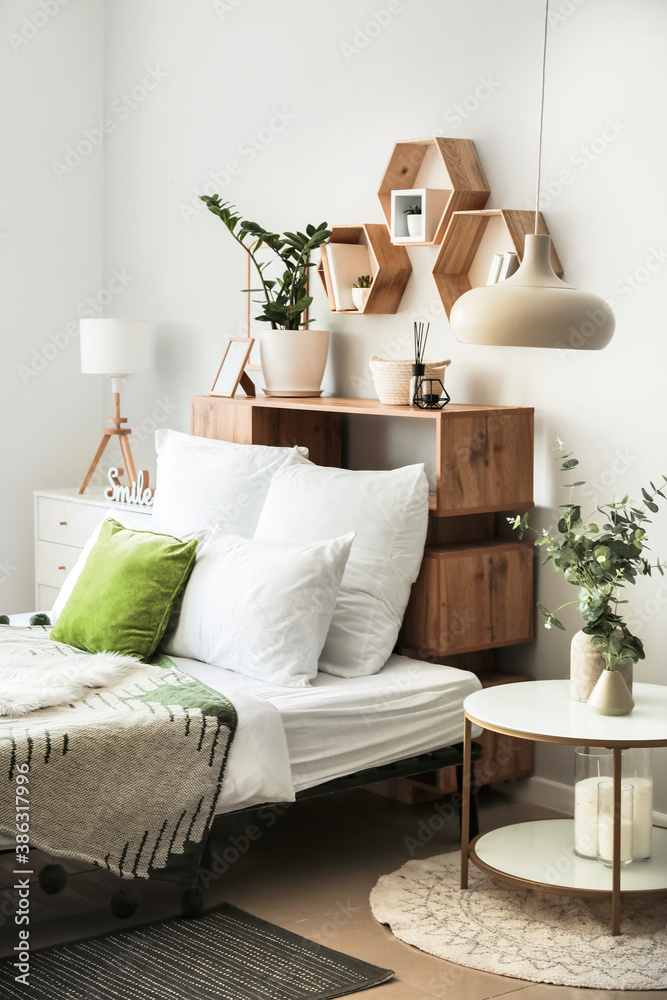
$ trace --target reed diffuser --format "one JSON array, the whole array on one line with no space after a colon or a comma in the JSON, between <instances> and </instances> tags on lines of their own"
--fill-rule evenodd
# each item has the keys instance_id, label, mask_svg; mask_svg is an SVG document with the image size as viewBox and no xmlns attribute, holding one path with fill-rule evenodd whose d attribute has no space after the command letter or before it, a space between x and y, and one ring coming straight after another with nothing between
<instances>
[{"instance_id":1,"label":"reed diffuser","mask_svg":"<svg viewBox=\"0 0 667 1000\"><path fill-rule=\"evenodd\" d=\"M412 407L419 406L419 402L421 387L421 382L424 378L425 372L424 355L429 331L430 327L430 323L414 322L413 327L415 361L412 366L412 376L410 384L410 404Z\"/></svg>"}]
</instances>

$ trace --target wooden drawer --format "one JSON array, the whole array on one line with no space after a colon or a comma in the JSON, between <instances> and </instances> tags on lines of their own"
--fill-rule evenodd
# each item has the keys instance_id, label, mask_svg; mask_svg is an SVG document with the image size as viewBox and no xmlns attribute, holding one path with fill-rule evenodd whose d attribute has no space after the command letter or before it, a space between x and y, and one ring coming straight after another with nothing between
<instances>
[{"instance_id":1,"label":"wooden drawer","mask_svg":"<svg viewBox=\"0 0 667 1000\"><path fill-rule=\"evenodd\" d=\"M36 583L38 587L43 586L59 590L68 574L76 562L82 548L53 543L39 540L36 545Z\"/></svg>"},{"instance_id":2,"label":"wooden drawer","mask_svg":"<svg viewBox=\"0 0 667 1000\"><path fill-rule=\"evenodd\" d=\"M41 541L82 548L95 527L99 524L105 514L105 509L99 506L40 496L37 500L36 509L36 538Z\"/></svg>"}]
</instances>

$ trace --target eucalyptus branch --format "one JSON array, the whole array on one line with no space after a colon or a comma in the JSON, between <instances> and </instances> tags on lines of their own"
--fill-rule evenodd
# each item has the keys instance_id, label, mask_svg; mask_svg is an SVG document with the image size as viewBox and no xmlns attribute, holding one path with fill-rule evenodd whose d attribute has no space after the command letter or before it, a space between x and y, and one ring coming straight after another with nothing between
<instances>
[{"instance_id":1,"label":"eucalyptus branch","mask_svg":"<svg viewBox=\"0 0 667 1000\"><path fill-rule=\"evenodd\" d=\"M586 484L583 480L562 485L570 490L569 502L562 505L555 533L544 529L541 534L530 526L527 514L506 519L521 538L529 531L538 536L534 545L547 548L546 561L552 563L555 569L563 572L568 582L579 588L579 601L565 602L556 612L576 602L585 622L583 631L590 636L592 645L603 653L607 669L613 669L624 660L636 661L644 658L643 642L631 633L619 610L627 601L621 599L621 593L626 584L634 585L637 577L650 575L654 568L664 576L667 564L659 558L653 563L644 554L647 548L645 525L651 523L647 512L654 513L660 509L656 498L666 500L667 476L663 475L664 484L657 488L652 481L649 489L642 488L643 503L637 506L627 497L598 505L589 517L582 519L580 505L575 502L575 489ZM557 440L562 472L571 473L580 463L570 454L565 454L563 441ZM537 607L545 619L545 627L565 628L554 613L539 603ZM593 519L600 514L604 520L600 525Z\"/></svg>"}]
</instances>

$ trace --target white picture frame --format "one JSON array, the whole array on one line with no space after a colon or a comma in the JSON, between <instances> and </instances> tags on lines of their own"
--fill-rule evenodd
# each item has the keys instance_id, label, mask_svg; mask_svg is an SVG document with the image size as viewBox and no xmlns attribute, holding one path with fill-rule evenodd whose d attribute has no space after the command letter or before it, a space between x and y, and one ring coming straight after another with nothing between
<instances>
[{"instance_id":1,"label":"white picture frame","mask_svg":"<svg viewBox=\"0 0 667 1000\"><path fill-rule=\"evenodd\" d=\"M254 338L229 338L212 386L208 395L232 398L235 394L240 383L248 395L254 395L254 385L245 373L254 343ZM252 393L248 390L252 386Z\"/></svg>"}]
</instances>

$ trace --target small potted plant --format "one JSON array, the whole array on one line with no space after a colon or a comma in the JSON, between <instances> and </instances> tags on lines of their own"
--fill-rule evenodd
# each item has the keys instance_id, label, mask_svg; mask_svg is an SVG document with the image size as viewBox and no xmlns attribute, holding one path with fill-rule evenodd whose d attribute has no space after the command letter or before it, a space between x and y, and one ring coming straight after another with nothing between
<instances>
[{"instance_id":1,"label":"small potted plant","mask_svg":"<svg viewBox=\"0 0 667 1000\"><path fill-rule=\"evenodd\" d=\"M406 218L408 233L410 237L423 237L422 222L422 210L421 203L416 203L407 207L404 211Z\"/></svg>"},{"instance_id":2,"label":"small potted plant","mask_svg":"<svg viewBox=\"0 0 667 1000\"><path fill-rule=\"evenodd\" d=\"M566 629L555 614L568 605L577 604L585 623L581 631L573 637L571 649L571 696L578 701L588 701L594 709L602 714L627 714L634 705L626 696L631 689L633 664L645 658L642 640L633 634L620 611L620 606L628 602L621 597L624 586L634 584L638 576L649 576L654 568L663 575L667 564L658 559L654 564L646 557L648 514L658 512L657 496L665 500L667 477L663 475L663 485L659 488L650 482L650 489L642 488L643 503L638 505L627 497L598 505L590 515L582 518L581 505L574 500L574 490L586 484L581 479L564 485L571 491L568 503L561 505L556 530L537 532L536 546L546 549L547 561L564 574L567 581L578 588L578 597L551 612L541 603L536 604L548 628ZM577 459L564 452L563 441L556 439L562 473L574 479L572 472L579 464ZM527 531L535 531L528 523L528 514L507 519L522 538ZM601 693L612 684L619 687L619 700L601 698ZM626 677L625 693L617 682ZM617 710L624 702L626 710Z\"/></svg>"},{"instance_id":3,"label":"small potted plant","mask_svg":"<svg viewBox=\"0 0 667 1000\"><path fill-rule=\"evenodd\" d=\"M331 235L326 223L307 226L305 232L272 233L251 221L241 219L232 205L221 201L218 194L199 197L211 212L219 217L234 239L248 255L258 274L260 287L246 290L261 293L261 311L256 320L267 324L260 337L260 353L266 395L285 396L315 396L321 393L321 383L327 360L329 337L328 331L316 331L307 329L313 321L304 317L313 299L307 293L307 279L311 252L322 245ZM264 275L269 262L258 259L257 254L261 247L267 247L277 257L282 273L273 280Z\"/></svg>"},{"instance_id":4,"label":"small potted plant","mask_svg":"<svg viewBox=\"0 0 667 1000\"><path fill-rule=\"evenodd\" d=\"M364 308L369 295L373 278L369 275L360 275L351 290L353 302L356 309L361 312Z\"/></svg>"}]
</instances>

